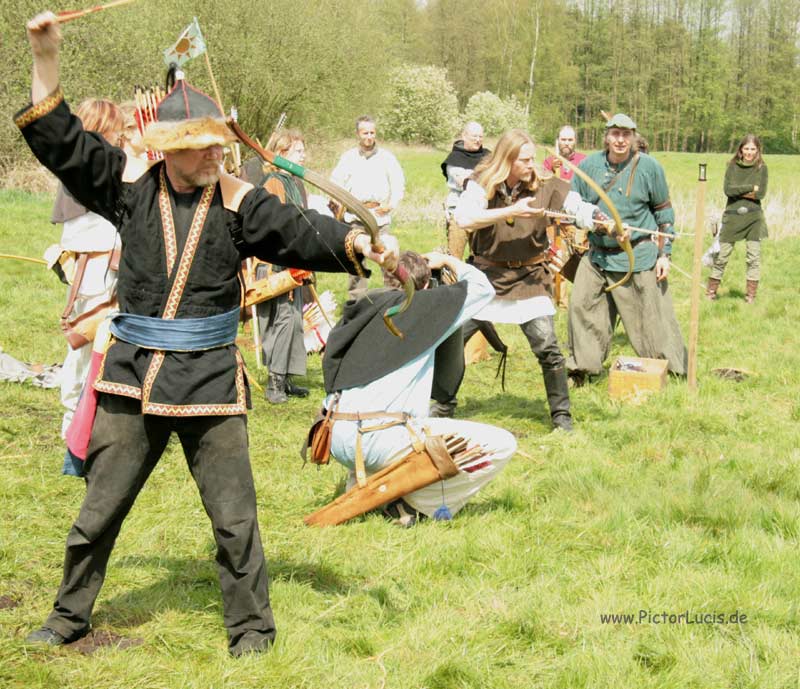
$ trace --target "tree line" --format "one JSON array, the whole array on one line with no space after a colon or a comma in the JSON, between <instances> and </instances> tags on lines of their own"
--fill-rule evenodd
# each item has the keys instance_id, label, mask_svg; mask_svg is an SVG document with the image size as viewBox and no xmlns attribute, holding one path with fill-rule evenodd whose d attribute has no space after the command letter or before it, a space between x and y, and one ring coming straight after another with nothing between
<instances>
[{"instance_id":1,"label":"tree line","mask_svg":"<svg viewBox=\"0 0 800 689\"><path fill-rule=\"evenodd\" d=\"M289 123L321 137L351 134L355 117L365 111L379 116L393 108L392 75L406 66L444 69L462 113L473 94L487 92L520 106L532 132L538 139L551 140L562 123L576 127L582 148L598 148L604 130L600 111L625 111L633 117L655 150L729 151L747 130L758 133L770 153L800 153L800 0L274 0L260 5L247 0L197 0L190 2L139 0L133 3L65 25L61 80L70 103L91 96L131 100L135 86L161 83L166 71L161 51L173 45L182 29L197 15L209 49L209 58L226 107L236 105L245 130L266 138L280 113L286 111ZM41 0L18 0L0 7L0 60L6 77L0 84L4 142L0 164L12 164L28 155L10 119L28 98L31 63L23 23L42 8ZM211 83L203 58L197 58L185 68L190 81L211 93ZM50 9L75 9L81 0L58 0Z\"/></svg>"}]
</instances>

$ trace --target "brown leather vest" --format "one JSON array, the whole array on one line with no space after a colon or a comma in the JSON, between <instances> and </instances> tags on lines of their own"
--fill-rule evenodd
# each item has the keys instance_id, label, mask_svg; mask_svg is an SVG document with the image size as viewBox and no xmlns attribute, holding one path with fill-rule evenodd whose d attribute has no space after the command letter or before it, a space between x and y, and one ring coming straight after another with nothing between
<instances>
[{"instance_id":1,"label":"brown leather vest","mask_svg":"<svg viewBox=\"0 0 800 689\"><path fill-rule=\"evenodd\" d=\"M525 299L537 296L551 296L553 277L546 264L546 254L549 244L546 230L548 223L546 217L536 218L514 218L512 223L502 220L472 233L470 237L470 246L474 259L474 265L486 274L500 298L515 299ZM506 201L497 194L489 201L488 208L493 209L508 206L520 198L529 197L533 199L533 205L551 210L560 211L569 186L554 177L543 182L536 192L524 191L512 201Z\"/></svg>"}]
</instances>

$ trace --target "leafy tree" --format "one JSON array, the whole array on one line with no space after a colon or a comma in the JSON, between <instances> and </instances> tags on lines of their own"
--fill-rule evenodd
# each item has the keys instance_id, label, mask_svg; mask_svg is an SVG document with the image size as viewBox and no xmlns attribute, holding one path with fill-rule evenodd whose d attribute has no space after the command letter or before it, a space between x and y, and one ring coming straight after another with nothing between
<instances>
[{"instance_id":1,"label":"leafy tree","mask_svg":"<svg viewBox=\"0 0 800 689\"><path fill-rule=\"evenodd\" d=\"M388 103L382 118L382 126L389 136L405 142L415 142L433 144L449 140L458 123L458 104L454 89L447 77L446 69L430 66L403 66L394 70L389 77L388 88Z\"/></svg>"},{"instance_id":2,"label":"leafy tree","mask_svg":"<svg viewBox=\"0 0 800 689\"><path fill-rule=\"evenodd\" d=\"M504 100L490 91L478 92L469 98L463 118L468 121L473 120L482 124L486 134L493 136L498 135L511 128L528 128L528 118L524 112L524 108L514 95Z\"/></svg>"}]
</instances>

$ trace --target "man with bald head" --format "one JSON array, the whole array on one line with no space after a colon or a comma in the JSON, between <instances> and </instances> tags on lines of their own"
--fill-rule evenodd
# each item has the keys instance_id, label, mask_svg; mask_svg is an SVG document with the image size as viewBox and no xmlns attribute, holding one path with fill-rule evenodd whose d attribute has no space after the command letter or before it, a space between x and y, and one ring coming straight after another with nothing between
<instances>
[{"instance_id":1,"label":"man with bald head","mask_svg":"<svg viewBox=\"0 0 800 689\"><path fill-rule=\"evenodd\" d=\"M586 158L585 154L575 151L577 139L575 130L570 125L565 125L559 132L556 141L556 146L559 154L573 164L577 166L580 162ZM555 156L550 155L543 162L544 169L551 172L564 180L571 181L574 171L562 165L560 160Z\"/></svg>"},{"instance_id":2,"label":"man with bald head","mask_svg":"<svg viewBox=\"0 0 800 689\"><path fill-rule=\"evenodd\" d=\"M458 226L453 219L453 211L466 184L478 162L491 151L483 147L483 127L477 122L471 121L466 123L461 133L461 138L454 142L451 152L441 164L442 173L446 179L449 192L445 202L445 210L447 222L448 253L461 261L467 241L466 232Z\"/></svg>"}]
</instances>

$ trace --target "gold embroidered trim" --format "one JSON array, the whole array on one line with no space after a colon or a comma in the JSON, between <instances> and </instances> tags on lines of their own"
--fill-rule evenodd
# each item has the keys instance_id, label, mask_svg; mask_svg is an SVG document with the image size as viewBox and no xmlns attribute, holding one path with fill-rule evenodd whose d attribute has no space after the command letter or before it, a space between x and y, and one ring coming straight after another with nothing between
<instances>
[{"instance_id":1,"label":"gold embroidered trim","mask_svg":"<svg viewBox=\"0 0 800 689\"><path fill-rule=\"evenodd\" d=\"M170 405L154 403L143 404L142 411L145 414L179 417L208 416L238 415L247 413L246 406L237 404L201 405Z\"/></svg>"},{"instance_id":2,"label":"gold embroidered trim","mask_svg":"<svg viewBox=\"0 0 800 689\"><path fill-rule=\"evenodd\" d=\"M159 182L159 208L160 210L166 255L166 267L167 276L171 275L177 256L177 244L174 225L169 196L166 180L165 165L160 169Z\"/></svg>"},{"instance_id":3,"label":"gold embroidered trim","mask_svg":"<svg viewBox=\"0 0 800 689\"><path fill-rule=\"evenodd\" d=\"M147 399L143 401L142 412L148 414L178 417L203 416L237 415L247 413L246 396L246 391L244 379L244 362L239 351L235 349L236 365L235 384L237 392L237 402L228 404L205 404L175 405L150 402L149 395L152 384L147 391ZM164 354L160 352L156 354Z\"/></svg>"},{"instance_id":4,"label":"gold embroidered trim","mask_svg":"<svg viewBox=\"0 0 800 689\"><path fill-rule=\"evenodd\" d=\"M167 319L174 319L187 281L201 234L214 194L216 185L208 185L204 189L192 222L185 244L162 318Z\"/></svg>"},{"instance_id":5,"label":"gold embroidered trim","mask_svg":"<svg viewBox=\"0 0 800 689\"><path fill-rule=\"evenodd\" d=\"M62 88L59 85L54 92L49 95L43 100L27 109L15 118L15 124L21 129L53 111L64 99Z\"/></svg>"},{"instance_id":6,"label":"gold embroidered trim","mask_svg":"<svg viewBox=\"0 0 800 689\"><path fill-rule=\"evenodd\" d=\"M140 389L133 386L105 381L99 380L94 383L94 388L96 391L120 396L124 396L139 400L142 398L142 393Z\"/></svg>"},{"instance_id":7,"label":"gold embroidered trim","mask_svg":"<svg viewBox=\"0 0 800 689\"><path fill-rule=\"evenodd\" d=\"M165 357L165 353L162 351L155 351L152 357L146 373L142 388L142 398L143 406L148 404L154 381L160 369Z\"/></svg>"},{"instance_id":8,"label":"gold embroidered trim","mask_svg":"<svg viewBox=\"0 0 800 689\"><path fill-rule=\"evenodd\" d=\"M354 244L355 241L358 236L368 234L359 228L352 228L345 237L345 251L348 258L355 267L356 273L359 277L366 278L366 274L362 267L361 262L357 259Z\"/></svg>"}]
</instances>

